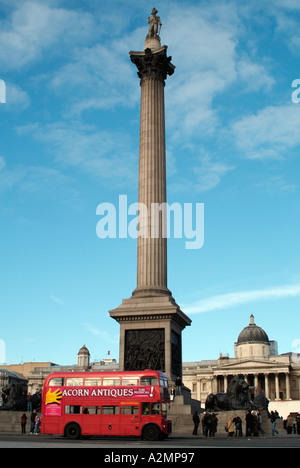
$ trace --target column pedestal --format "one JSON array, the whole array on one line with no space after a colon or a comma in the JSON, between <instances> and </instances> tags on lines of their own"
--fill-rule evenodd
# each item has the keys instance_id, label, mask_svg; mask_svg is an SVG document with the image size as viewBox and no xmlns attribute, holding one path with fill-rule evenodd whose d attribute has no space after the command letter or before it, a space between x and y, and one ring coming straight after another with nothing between
<instances>
[{"instance_id":1,"label":"column pedestal","mask_svg":"<svg viewBox=\"0 0 300 468\"><path fill-rule=\"evenodd\" d=\"M170 380L175 381L178 376L182 376L182 348L181 333L186 325L190 325L191 321L187 317L180 309L173 298L168 295L154 296L143 297L133 296L129 299L124 299L121 305L116 309L110 311L110 316L120 323L120 353L119 357L120 365L120 370L142 370L146 369L161 370L165 372Z\"/></svg>"}]
</instances>

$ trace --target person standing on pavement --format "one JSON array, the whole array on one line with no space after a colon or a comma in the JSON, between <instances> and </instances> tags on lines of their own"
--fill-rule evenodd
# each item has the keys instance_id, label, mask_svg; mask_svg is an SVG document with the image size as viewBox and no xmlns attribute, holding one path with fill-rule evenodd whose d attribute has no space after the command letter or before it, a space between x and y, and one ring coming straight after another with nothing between
<instances>
[{"instance_id":1,"label":"person standing on pavement","mask_svg":"<svg viewBox=\"0 0 300 468\"><path fill-rule=\"evenodd\" d=\"M233 437L234 431L234 424L230 416L228 418L227 427L226 425L228 434L229 437Z\"/></svg>"},{"instance_id":2,"label":"person standing on pavement","mask_svg":"<svg viewBox=\"0 0 300 468\"><path fill-rule=\"evenodd\" d=\"M31 412L30 423L31 423L30 428L30 434L33 434L34 432L36 421L37 413L36 415L36 410L33 410L32 414Z\"/></svg>"},{"instance_id":3,"label":"person standing on pavement","mask_svg":"<svg viewBox=\"0 0 300 468\"><path fill-rule=\"evenodd\" d=\"M177 396L181 396L182 381L180 377L178 376L175 383L176 387L176 394Z\"/></svg>"},{"instance_id":4,"label":"person standing on pavement","mask_svg":"<svg viewBox=\"0 0 300 468\"><path fill-rule=\"evenodd\" d=\"M275 434L279 434L279 433L276 428L276 420L278 416L278 413L273 411L271 411L271 415L270 416L272 432L272 436L275 436Z\"/></svg>"},{"instance_id":5,"label":"person standing on pavement","mask_svg":"<svg viewBox=\"0 0 300 468\"><path fill-rule=\"evenodd\" d=\"M193 435L198 435L198 428L200 421L199 414L198 416L198 411L195 411L194 416L193 414L193 418L194 426Z\"/></svg>"},{"instance_id":6,"label":"person standing on pavement","mask_svg":"<svg viewBox=\"0 0 300 468\"><path fill-rule=\"evenodd\" d=\"M27 417L25 413L24 413L21 418L21 432L22 434L26 434L26 429Z\"/></svg>"}]
</instances>

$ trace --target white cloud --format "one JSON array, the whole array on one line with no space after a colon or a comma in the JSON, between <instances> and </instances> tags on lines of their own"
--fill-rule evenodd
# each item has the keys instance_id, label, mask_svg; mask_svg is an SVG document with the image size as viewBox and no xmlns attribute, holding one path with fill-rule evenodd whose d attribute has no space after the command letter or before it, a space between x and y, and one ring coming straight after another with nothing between
<instances>
[{"instance_id":1,"label":"white cloud","mask_svg":"<svg viewBox=\"0 0 300 468\"><path fill-rule=\"evenodd\" d=\"M131 152L131 140L130 135L122 131L112 131L100 130L96 127L83 124L56 122L57 123L47 125L33 124L18 128L19 134L32 134L33 138L41 142L47 146L47 151L55 156L55 161L62 166L70 167L73 166L91 176L105 180L117 179L121 183L124 179L128 185L129 180L135 181L137 176L136 171L137 159L136 155Z\"/></svg>"},{"instance_id":2,"label":"white cloud","mask_svg":"<svg viewBox=\"0 0 300 468\"><path fill-rule=\"evenodd\" d=\"M232 126L232 131L238 147L243 153L247 157L251 159L282 159L287 157L289 150L300 144L300 135L299 131L300 123L300 107L296 104L288 104L290 105L274 106L269 106L263 109L256 114L249 115L236 122Z\"/></svg>"},{"instance_id":3,"label":"white cloud","mask_svg":"<svg viewBox=\"0 0 300 468\"><path fill-rule=\"evenodd\" d=\"M204 156L194 168L194 173L196 174L197 178L195 185L196 190L203 192L210 190L216 187L220 182L222 177L226 175L227 172L234 169L235 167L220 161L214 161L208 156Z\"/></svg>"},{"instance_id":4,"label":"white cloud","mask_svg":"<svg viewBox=\"0 0 300 468\"><path fill-rule=\"evenodd\" d=\"M51 294L50 297L51 301L60 305L64 305L65 304L63 300L59 298L58 297Z\"/></svg>"},{"instance_id":5,"label":"white cloud","mask_svg":"<svg viewBox=\"0 0 300 468\"><path fill-rule=\"evenodd\" d=\"M288 182L285 177L281 172L280 174L267 176L264 173L262 176L258 176L256 181L254 185L258 188L263 190L265 192L271 194L290 193L294 193L298 187L296 185Z\"/></svg>"},{"instance_id":6,"label":"white cloud","mask_svg":"<svg viewBox=\"0 0 300 468\"><path fill-rule=\"evenodd\" d=\"M199 301L189 305L182 306L182 308L187 315L197 314L207 312L235 307L239 305L260 301L273 300L296 296L300 295L300 284L291 284L267 289L237 292L214 296L210 298Z\"/></svg>"},{"instance_id":7,"label":"white cloud","mask_svg":"<svg viewBox=\"0 0 300 468\"><path fill-rule=\"evenodd\" d=\"M237 78L236 65L236 42L235 38L236 28L233 21L229 21L227 16L223 24L220 18L225 10L216 10L212 7L206 9L194 7L186 10L182 16L182 10L175 9L170 13L164 33L171 45L169 52L174 54L174 60L176 79L171 77L167 85L168 99L168 111L167 116L168 122L172 129L178 128L178 136L181 138L187 135L191 135L201 131L213 132L219 123L218 116L212 105L213 99ZM214 11L215 16L208 14Z\"/></svg>"},{"instance_id":8,"label":"white cloud","mask_svg":"<svg viewBox=\"0 0 300 468\"><path fill-rule=\"evenodd\" d=\"M47 196L51 198L61 198L64 202L78 200L78 193L74 188L74 184L71 178L65 175L57 169L44 166L26 166L22 164L9 167L4 158L0 156L0 192L4 192L13 189L16 193L21 192L28 195L32 194L35 195L39 192L39 197L43 196Z\"/></svg>"},{"instance_id":9,"label":"white cloud","mask_svg":"<svg viewBox=\"0 0 300 468\"><path fill-rule=\"evenodd\" d=\"M275 82L264 61L253 53L250 58L248 50L242 44L247 36L247 26L243 18L239 16L239 9L232 3L226 5L219 3L202 6L185 8L183 13L181 8L172 8L163 33L168 39L169 53L174 56L175 73L176 77L168 79L166 90L168 94L167 121L172 131L176 133L179 140L197 136L202 138L207 135L214 136L215 131L219 129L223 124L219 111L219 105L218 98L223 96L234 84L238 85L238 92L269 91Z\"/></svg>"},{"instance_id":10,"label":"white cloud","mask_svg":"<svg viewBox=\"0 0 300 468\"><path fill-rule=\"evenodd\" d=\"M73 59L59 70L54 72L49 82L50 88L60 95L64 94L64 98L70 107L70 113L74 115L79 115L84 111L90 109L99 109L106 110L116 106L120 106L131 107L137 103L139 95L138 81L134 79L134 70L127 55L120 48L116 42L112 41L109 45L100 44L96 44L91 47L80 47L75 50Z\"/></svg>"},{"instance_id":11,"label":"white cloud","mask_svg":"<svg viewBox=\"0 0 300 468\"><path fill-rule=\"evenodd\" d=\"M14 111L21 111L29 107L30 105L30 98L27 92L26 92L16 85L11 83L6 83L6 105L4 106L4 110L7 111L13 110Z\"/></svg>"},{"instance_id":12,"label":"white cloud","mask_svg":"<svg viewBox=\"0 0 300 468\"><path fill-rule=\"evenodd\" d=\"M81 41L94 30L92 17L90 14L80 11L77 12L60 8L52 8L43 3L35 1L18 2L18 4L11 14L4 20L0 21L0 46L1 52L0 63L3 69L19 69L41 57L44 50L51 48L51 52L62 53L63 49L62 45L80 38Z\"/></svg>"},{"instance_id":13,"label":"white cloud","mask_svg":"<svg viewBox=\"0 0 300 468\"><path fill-rule=\"evenodd\" d=\"M111 343L116 344L119 342L119 338L116 336L111 336L111 334L104 330L101 330L96 327L92 324L87 322L85 322L81 324L86 330L94 336L96 336L100 338L104 341L108 343Z\"/></svg>"},{"instance_id":14,"label":"white cloud","mask_svg":"<svg viewBox=\"0 0 300 468\"><path fill-rule=\"evenodd\" d=\"M259 63L255 63L250 60L248 56L245 58L240 60L237 65L237 69L240 81L243 85L245 87L245 91L255 92L261 90L269 91L275 83L274 77L269 74L265 66Z\"/></svg>"}]
</instances>

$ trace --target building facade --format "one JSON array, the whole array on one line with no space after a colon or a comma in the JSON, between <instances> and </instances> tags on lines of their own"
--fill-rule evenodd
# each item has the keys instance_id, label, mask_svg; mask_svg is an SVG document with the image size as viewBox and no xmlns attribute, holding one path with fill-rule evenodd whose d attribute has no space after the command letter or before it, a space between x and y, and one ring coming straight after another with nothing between
<instances>
[{"instance_id":1,"label":"building facade","mask_svg":"<svg viewBox=\"0 0 300 468\"><path fill-rule=\"evenodd\" d=\"M295 408L300 412L300 354L294 353L289 353L278 355L277 342L269 340L267 333L261 328L255 324L253 315L251 315L249 325L244 328L239 335L237 341L234 345L235 356L232 358L220 355L218 359L183 363L183 384L190 389L192 398L201 402L204 409L207 396L211 393L226 392L230 381L234 375L243 376L250 386L250 398L254 399L257 394L262 393L272 402L276 403L276 408L291 407L292 402ZM85 344L79 351L77 357L77 364L72 366L61 366L50 363L26 363L22 365L7 366L6 370L22 373L28 380L28 391L32 394L41 389L46 378L51 372L61 372L92 371L96 372L107 371L119 371L119 363L113 358L107 358L100 362L90 362L90 353Z\"/></svg>"},{"instance_id":2,"label":"building facade","mask_svg":"<svg viewBox=\"0 0 300 468\"><path fill-rule=\"evenodd\" d=\"M276 341L270 341L266 332L255 324L253 315L251 315L249 325L244 328L239 335L236 343L234 343L235 357L221 356L215 360L205 360L197 362L183 363L184 384L192 391L192 398L199 400L204 408L207 396L211 393L226 392L231 378L236 375L243 376L250 386L250 398L254 399L257 394L262 393L271 401L300 400L300 355L295 353L278 354Z\"/></svg>"}]
</instances>

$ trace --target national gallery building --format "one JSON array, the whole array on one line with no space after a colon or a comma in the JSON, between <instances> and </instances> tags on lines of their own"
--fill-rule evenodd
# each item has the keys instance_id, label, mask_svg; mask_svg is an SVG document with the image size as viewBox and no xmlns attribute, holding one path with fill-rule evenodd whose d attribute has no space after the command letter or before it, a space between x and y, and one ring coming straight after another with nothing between
<instances>
[{"instance_id":1,"label":"national gallery building","mask_svg":"<svg viewBox=\"0 0 300 468\"><path fill-rule=\"evenodd\" d=\"M185 386L191 390L191 398L200 401L203 409L207 396L211 393L225 392L232 377L237 375L243 376L250 386L250 395L251 401L258 393L264 393L271 403L276 403L276 408L280 414L292 411L300 411L300 354L294 353L278 354L276 341L270 341L266 332L254 323L254 318L251 314L249 325L240 332L236 343L234 343L235 357L221 356L215 360L204 360L196 362L184 362L182 379ZM50 363L28 363L5 366L6 370L23 374L28 380L28 390L32 395L38 389L42 388L44 380L51 372L84 371L117 371L120 367L115 359L107 358L100 362L90 363L90 353L85 344L78 352L77 366L60 366Z\"/></svg>"},{"instance_id":2,"label":"national gallery building","mask_svg":"<svg viewBox=\"0 0 300 468\"><path fill-rule=\"evenodd\" d=\"M183 363L183 382L192 391L192 398L201 401L203 408L207 397L210 393L226 392L230 379L236 375L243 376L250 386L250 397L252 401L257 394L262 393L271 401L276 401L277 408L281 406L280 402L300 399L300 354L294 353L278 354L276 341L270 341L266 332L254 323L254 316L251 315L249 324L239 334L237 341L234 345L235 358L220 355L219 359L195 362ZM300 410L300 402L298 410Z\"/></svg>"}]
</instances>

